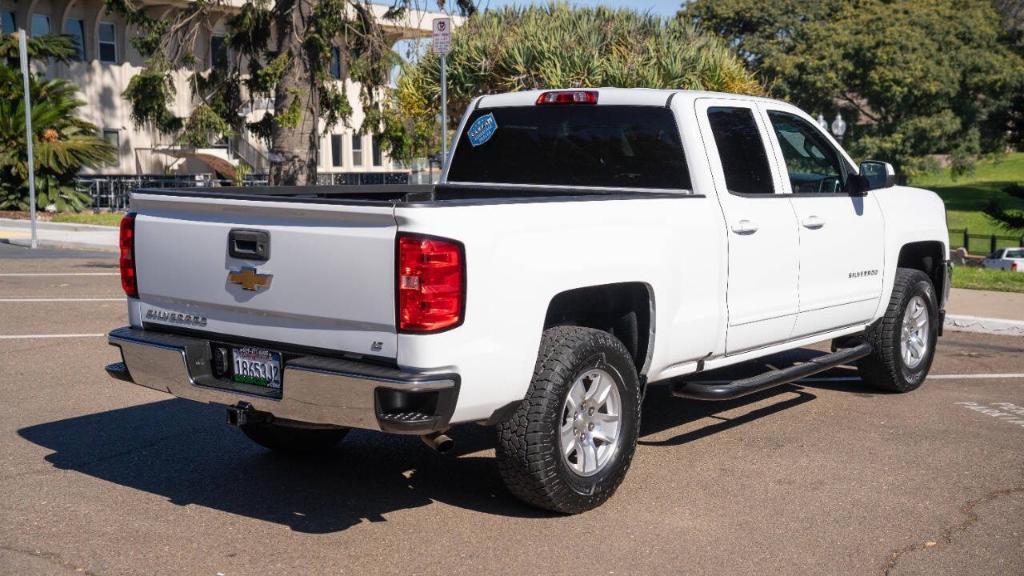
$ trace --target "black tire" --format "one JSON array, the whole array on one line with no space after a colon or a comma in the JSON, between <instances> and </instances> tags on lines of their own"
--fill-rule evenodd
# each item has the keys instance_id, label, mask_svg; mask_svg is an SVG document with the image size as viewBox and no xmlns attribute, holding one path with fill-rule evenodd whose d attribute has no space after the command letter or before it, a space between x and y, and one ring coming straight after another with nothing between
<instances>
[{"instance_id":1,"label":"black tire","mask_svg":"<svg viewBox=\"0 0 1024 576\"><path fill-rule=\"evenodd\" d=\"M575 326L561 326L545 330L530 387L524 400L515 412L497 426L497 457L500 473L508 489L522 501L542 509L571 514L583 512L599 506L613 494L627 473L634 453L640 424L641 387L633 360L623 344L608 332ZM566 397L577 377L594 368L600 368L613 377L621 399L621 408L618 447L604 466L592 476L582 476L572 470L560 453L559 431Z\"/></svg>"},{"instance_id":2,"label":"black tire","mask_svg":"<svg viewBox=\"0 0 1024 576\"><path fill-rule=\"evenodd\" d=\"M874 348L873 353L858 362L858 372L866 383L882 391L902 393L911 391L919 387L925 380L933 360L938 331L938 308L935 290L929 277L919 270L898 268L896 274L892 295L884 316L867 331L866 339ZM926 304L928 319L926 351L917 365L912 367L907 365L901 352L901 338L904 316L908 305L916 296L920 296Z\"/></svg>"},{"instance_id":3,"label":"black tire","mask_svg":"<svg viewBox=\"0 0 1024 576\"><path fill-rule=\"evenodd\" d=\"M288 453L309 453L325 451L335 446L345 437L349 430L348 428L325 428L305 427L275 423L250 423L239 426L245 435L257 444L272 450Z\"/></svg>"}]
</instances>

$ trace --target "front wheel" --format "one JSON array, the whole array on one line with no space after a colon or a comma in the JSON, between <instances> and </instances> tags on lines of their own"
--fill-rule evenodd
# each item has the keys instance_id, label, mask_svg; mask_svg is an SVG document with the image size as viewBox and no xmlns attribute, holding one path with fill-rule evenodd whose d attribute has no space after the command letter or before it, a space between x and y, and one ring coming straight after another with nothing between
<instances>
[{"instance_id":1,"label":"front wheel","mask_svg":"<svg viewBox=\"0 0 1024 576\"><path fill-rule=\"evenodd\" d=\"M559 326L545 331L530 388L524 401L510 417L498 425L497 455L500 472L511 493L527 503L544 509L565 513L578 513L597 507L611 496L624 478L632 459L639 431L641 391L633 359L620 341L607 332L575 326Z\"/></svg>"},{"instance_id":2,"label":"front wheel","mask_svg":"<svg viewBox=\"0 0 1024 576\"><path fill-rule=\"evenodd\" d=\"M867 332L867 339L874 347L872 354L861 360L858 365L859 373L864 381L881 390L893 392L907 392L918 388L926 378L934 357L938 331L938 307L936 293L929 277L919 270L902 268L897 269L891 300L884 316Z\"/></svg>"}]
</instances>

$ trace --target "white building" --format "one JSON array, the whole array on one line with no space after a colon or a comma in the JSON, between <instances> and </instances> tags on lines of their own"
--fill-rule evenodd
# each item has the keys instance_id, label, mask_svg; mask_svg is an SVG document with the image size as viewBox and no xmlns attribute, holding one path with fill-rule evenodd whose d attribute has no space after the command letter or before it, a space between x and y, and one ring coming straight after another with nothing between
<instances>
[{"instance_id":1,"label":"white building","mask_svg":"<svg viewBox=\"0 0 1024 576\"><path fill-rule=\"evenodd\" d=\"M174 143L173 138L148 128L135 126L130 117L130 105L121 95L131 79L142 67L143 59L129 42L136 32L121 16L106 11L103 0L0 0L0 16L5 35L23 27L30 36L61 33L79 38L79 53L69 64L37 62L38 71L47 77L64 78L78 85L86 105L79 110L83 118L99 127L104 137L119 149L118 163L100 169L88 170L85 174L130 176L212 174L218 158L236 165L240 158L252 167L254 173L266 173L268 169L266 146L250 134L241 134L218 146L207 149L184 149ZM390 160L370 134L357 135L352 128L338 126L321 138L319 161L321 180L384 182L392 180L391 174L409 172ZM245 2L241 0L224 0L220 13L204 25L194 48L197 57L211 66L225 36L225 21ZM399 21L380 20L392 44L398 40L430 37L432 19L444 15L439 13L411 10ZM187 116L194 103L183 72L177 80L177 98L172 111L179 116ZM168 17L188 3L183 0L141 0L154 17ZM347 81L347 93L354 113L349 124L358 128L363 118L358 85ZM258 119L274 104L268 100L258 103L250 113L250 119ZM372 5L379 18L387 10L386 6Z\"/></svg>"}]
</instances>

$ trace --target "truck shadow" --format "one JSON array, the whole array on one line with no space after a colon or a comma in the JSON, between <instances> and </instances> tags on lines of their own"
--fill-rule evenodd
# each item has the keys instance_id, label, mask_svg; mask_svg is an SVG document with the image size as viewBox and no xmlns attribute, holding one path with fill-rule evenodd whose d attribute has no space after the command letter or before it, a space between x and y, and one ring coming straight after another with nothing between
<instances>
[{"instance_id":1,"label":"truck shadow","mask_svg":"<svg viewBox=\"0 0 1024 576\"><path fill-rule=\"evenodd\" d=\"M239 431L224 425L224 408L175 399L170 399L26 427L17 432L22 438L53 451L44 458L56 468L73 471L161 496L178 505L196 505L284 525L297 532L322 534L345 530L362 522L384 522L386 514L439 502L494 515L525 517L551 516L518 503L504 488L493 459L494 434L490 428L474 425L459 426L450 434L457 439L454 457L436 455L417 439L354 430L336 450L323 455L300 458L281 456L254 445ZM726 403L699 403L671 397L666 386L652 386L645 403L641 444L652 446L678 446L811 401L815 395L795 385ZM785 399L739 416L696 428L665 440L649 441L642 438L670 430L722 412L784 394Z\"/></svg>"},{"instance_id":2,"label":"truck shadow","mask_svg":"<svg viewBox=\"0 0 1024 576\"><path fill-rule=\"evenodd\" d=\"M458 435L464 456L458 458L440 457L414 437L400 437L354 430L338 448L326 454L308 457L288 457L270 452L250 442L240 431L224 425L224 408L175 399L171 399L22 428L17 434L29 441L54 451L44 458L58 469L69 470L161 496L178 505L196 505L279 524L304 533L330 533L344 530L365 521L380 523L389 512L425 506L438 501L483 512L507 516L544 516L539 512L519 504L505 491L491 456L474 456L465 450L490 444L491 431L478 426L461 427Z\"/></svg>"}]
</instances>

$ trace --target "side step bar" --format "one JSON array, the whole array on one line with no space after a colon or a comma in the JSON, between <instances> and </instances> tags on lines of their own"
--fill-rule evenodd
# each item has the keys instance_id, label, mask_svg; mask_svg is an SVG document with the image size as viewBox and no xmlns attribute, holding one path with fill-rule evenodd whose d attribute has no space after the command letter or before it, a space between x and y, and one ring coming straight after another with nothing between
<instances>
[{"instance_id":1,"label":"side step bar","mask_svg":"<svg viewBox=\"0 0 1024 576\"><path fill-rule=\"evenodd\" d=\"M814 358L807 362L783 369L769 371L759 375L725 384L700 384L692 382L679 382L672 385L672 394L677 397L700 400L713 401L730 400L758 392L807 377L867 356L873 351L870 343L862 343L854 347L842 349L830 354Z\"/></svg>"}]
</instances>

